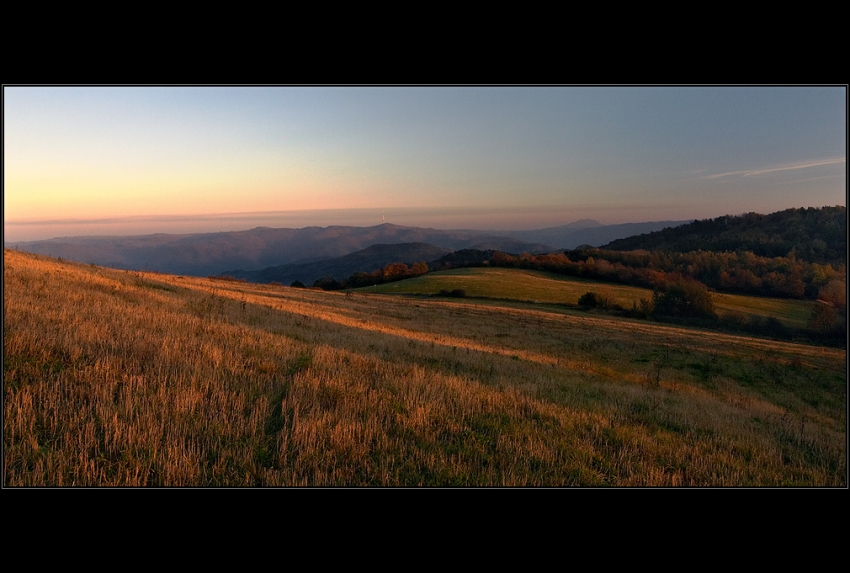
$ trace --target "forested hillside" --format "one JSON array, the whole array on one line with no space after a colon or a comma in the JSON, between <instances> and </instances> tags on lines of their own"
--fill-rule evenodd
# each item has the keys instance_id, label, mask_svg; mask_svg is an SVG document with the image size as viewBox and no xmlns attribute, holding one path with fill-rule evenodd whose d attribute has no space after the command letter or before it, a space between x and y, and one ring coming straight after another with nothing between
<instances>
[{"instance_id":1,"label":"forested hillside","mask_svg":"<svg viewBox=\"0 0 850 573\"><path fill-rule=\"evenodd\" d=\"M447 249L423 243L403 243L401 244L374 245L345 256L317 262L275 266L256 271L239 270L227 271L221 274L245 279L249 282L263 283L278 282L289 286L294 280L308 285L321 278L327 278L342 282L355 273L369 272L383 268L393 263L411 264L433 260L451 252Z\"/></svg>"},{"instance_id":2,"label":"forested hillside","mask_svg":"<svg viewBox=\"0 0 850 573\"><path fill-rule=\"evenodd\" d=\"M749 252L762 257L781 257L792 256L811 263L846 264L847 235L846 206L790 209L766 215L752 213L708 219L647 234L616 240L601 248L611 250L662 250L681 253L700 250L718 252Z\"/></svg>"}]
</instances>

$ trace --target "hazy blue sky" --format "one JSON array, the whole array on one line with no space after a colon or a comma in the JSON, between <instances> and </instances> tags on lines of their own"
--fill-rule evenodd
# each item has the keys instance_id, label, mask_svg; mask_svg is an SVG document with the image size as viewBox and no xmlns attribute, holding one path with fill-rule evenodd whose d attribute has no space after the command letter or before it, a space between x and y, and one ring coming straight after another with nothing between
<instances>
[{"instance_id":1,"label":"hazy blue sky","mask_svg":"<svg viewBox=\"0 0 850 573\"><path fill-rule=\"evenodd\" d=\"M388 222L443 228L540 228L592 217L603 223L712 217L751 211L767 213L791 207L846 205L846 87L834 87L198 87L118 88L5 86L4 91L4 224L6 240L47 238L55 235L229 230L263 225L300 227L315 224L378 224L384 212Z\"/></svg>"}]
</instances>

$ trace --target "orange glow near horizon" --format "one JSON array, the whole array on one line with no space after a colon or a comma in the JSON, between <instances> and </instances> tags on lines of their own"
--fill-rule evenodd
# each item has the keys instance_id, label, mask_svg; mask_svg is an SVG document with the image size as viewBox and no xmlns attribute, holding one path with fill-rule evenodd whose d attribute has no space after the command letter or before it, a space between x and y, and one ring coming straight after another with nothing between
<instances>
[{"instance_id":1,"label":"orange glow near horizon","mask_svg":"<svg viewBox=\"0 0 850 573\"><path fill-rule=\"evenodd\" d=\"M529 229L563 225L588 217L604 224L714 217L751 211L766 213L793 207L846 204L846 89L842 87L782 88L285 88L106 88L4 86L4 229L7 239L34 221L148 217L187 217L186 230L204 228L198 221L211 213L230 214L311 211L313 215L287 215L277 225L349 224L370 218L360 213L338 214L340 210L394 209L386 221L404 225L449 228ZM93 232L115 222L65 230ZM134 232L148 232L137 219L128 223ZM173 220L151 228L180 229Z\"/></svg>"}]
</instances>

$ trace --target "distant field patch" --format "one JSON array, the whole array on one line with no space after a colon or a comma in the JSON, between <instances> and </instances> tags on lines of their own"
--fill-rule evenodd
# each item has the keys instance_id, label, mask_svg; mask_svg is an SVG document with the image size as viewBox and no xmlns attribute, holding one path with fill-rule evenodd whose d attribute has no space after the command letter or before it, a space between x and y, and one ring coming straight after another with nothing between
<instances>
[{"instance_id":1,"label":"distant field patch","mask_svg":"<svg viewBox=\"0 0 850 573\"><path fill-rule=\"evenodd\" d=\"M390 294L421 294L434 295L442 290L451 291L462 288L468 297L481 297L543 303L577 305L579 297L587 292L592 291L625 308L630 308L642 299L652 299L652 290L639 287L612 284L532 270L492 268L465 268L430 273L419 277L372 287L365 287L354 291ZM714 293L713 298L716 310L720 316L734 314L774 317L790 327L804 328L811 314L814 302L797 300L757 297L720 293Z\"/></svg>"},{"instance_id":2,"label":"distant field patch","mask_svg":"<svg viewBox=\"0 0 850 573\"><path fill-rule=\"evenodd\" d=\"M756 315L764 317L774 317L788 326L795 328L805 328L812 313L813 306L820 303L813 301L759 297L721 293L714 293L713 298L716 311L722 316L737 313L748 315Z\"/></svg>"},{"instance_id":3,"label":"distant field patch","mask_svg":"<svg viewBox=\"0 0 850 573\"><path fill-rule=\"evenodd\" d=\"M633 301L652 297L652 291L635 287L597 283L550 273L526 270L489 268L466 268L444 271L440 271L407 280L359 289L365 292L374 292L390 294L435 294L443 290L451 291L458 289L463 289L468 297L482 297L546 303L577 304L578 298L589 290L593 290L610 298L613 302L630 307Z\"/></svg>"}]
</instances>

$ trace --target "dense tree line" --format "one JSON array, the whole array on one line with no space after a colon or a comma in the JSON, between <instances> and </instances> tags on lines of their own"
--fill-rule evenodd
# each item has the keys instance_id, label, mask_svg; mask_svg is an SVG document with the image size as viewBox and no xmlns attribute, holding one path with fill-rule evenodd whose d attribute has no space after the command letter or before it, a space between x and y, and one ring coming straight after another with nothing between
<instances>
[{"instance_id":1,"label":"dense tree line","mask_svg":"<svg viewBox=\"0 0 850 573\"><path fill-rule=\"evenodd\" d=\"M602 248L610 250L659 250L681 253L701 250L705 251L724 252L748 251L759 257L792 257L812 263L826 263L839 264L846 263L847 243L847 221L846 206L790 209L766 215L751 213L738 216L726 216L698 221L652 233L615 240Z\"/></svg>"},{"instance_id":2,"label":"dense tree line","mask_svg":"<svg viewBox=\"0 0 850 573\"><path fill-rule=\"evenodd\" d=\"M636 251L628 252L589 248L542 255L514 255L492 250L466 249L454 252L430 263L421 262L410 265L394 263L372 272L358 272L341 282L327 276L316 280L312 286L330 290L371 286L418 276L428 271L489 265L501 267L533 269L609 282L638 286L664 291L669 284L679 282L684 278L699 282L711 289L725 292L786 298L815 299L834 298L834 292L845 292L846 265L809 263L794 257L761 257L747 251L719 253L704 251L682 253L659 251Z\"/></svg>"},{"instance_id":3,"label":"dense tree line","mask_svg":"<svg viewBox=\"0 0 850 573\"><path fill-rule=\"evenodd\" d=\"M406 279L421 275L429 271L429 265L424 262L417 262L410 266L403 263L393 263L372 272L358 272L353 274L347 279L341 282L329 277L325 277L315 280L312 286L326 290L337 290L370 286Z\"/></svg>"},{"instance_id":4,"label":"dense tree line","mask_svg":"<svg viewBox=\"0 0 850 573\"><path fill-rule=\"evenodd\" d=\"M805 262L794 257L761 257L747 251L720 253L701 251L685 253L674 253L662 251L644 251L624 252L591 248L544 255L511 255L495 251L488 264L494 266L535 269L568 275L663 290L668 283L687 277L715 290L764 296L817 299L823 289L842 290L846 280L846 266Z\"/></svg>"}]
</instances>

